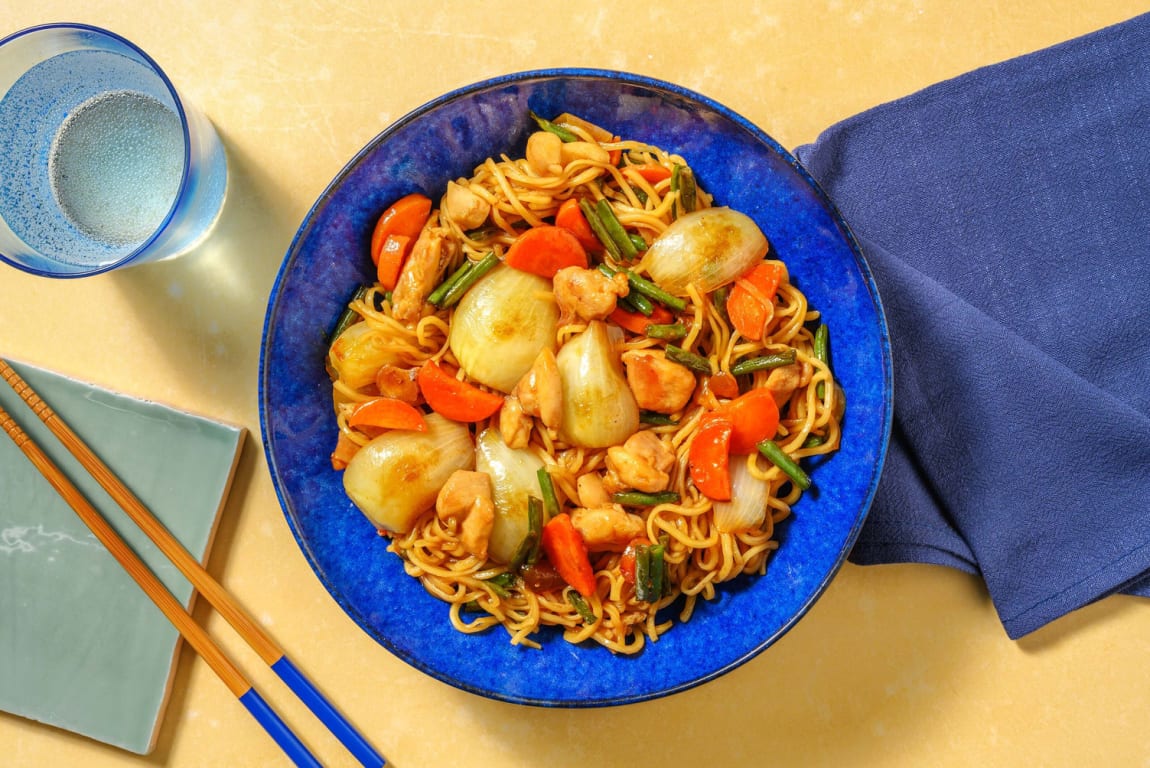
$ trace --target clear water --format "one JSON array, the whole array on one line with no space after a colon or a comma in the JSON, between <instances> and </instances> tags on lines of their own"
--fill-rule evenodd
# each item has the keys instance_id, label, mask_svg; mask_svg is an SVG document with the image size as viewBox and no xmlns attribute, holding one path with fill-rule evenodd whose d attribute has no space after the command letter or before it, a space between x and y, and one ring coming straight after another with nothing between
<instances>
[{"instance_id":1,"label":"clear water","mask_svg":"<svg viewBox=\"0 0 1150 768\"><path fill-rule=\"evenodd\" d=\"M65 216L85 235L112 245L138 246L159 227L176 199L183 168L183 135L179 117L174 111L145 93L120 90L101 93L78 106L58 129L49 151L49 183L55 200Z\"/></svg>"},{"instance_id":2,"label":"clear water","mask_svg":"<svg viewBox=\"0 0 1150 768\"><path fill-rule=\"evenodd\" d=\"M184 134L171 93L154 71L128 56L106 50L75 50L52 57L27 70L0 99L0 239L5 254L49 270L54 263L81 270L113 263L131 255L155 230L172 207L184 168ZM179 205L181 225L167 237L190 242L207 230L217 217L226 188L226 161L221 150L203 158L201 144L192 149L198 159Z\"/></svg>"}]
</instances>

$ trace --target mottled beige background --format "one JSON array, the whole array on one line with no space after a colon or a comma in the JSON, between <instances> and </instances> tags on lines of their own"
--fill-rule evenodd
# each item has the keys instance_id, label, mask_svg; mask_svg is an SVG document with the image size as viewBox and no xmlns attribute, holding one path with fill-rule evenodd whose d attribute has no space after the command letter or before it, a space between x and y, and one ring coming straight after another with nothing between
<instances>
[{"instance_id":1,"label":"mottled beige background","mask_svg":"<svg viewBox=\"0 0 1150 768\"><path fill-rule=\"evenodd\" d=\"M244 425L258 435L256 388L259 338L267 294L296 226L333 174L385 125L439 94L485 77L525 69L567 65L624 69L665 79L703 92L759 124L788 148L812 140L832 122L953 75L1101 28L1146 10L1145 0L1041 0L1003 4L949 0L610 2L321 2L216 0L158 3L135 0L4 0L0 34L46 21L82 21L112 28L146 48L218 126L230 155L233 183L221 226L206 246L184 260L86 280L54 282L0 270L0 352L124 391ZM316 581L283 520L256 437L249 443L209 566L395 763L403 768L468 765L570 768L592 766L1150 766L1148 655L1150 614L1144 601L1108 598L1016 643L1007 639L978 579L936 566L846 567L807 618L769 651L718 681L668 699L620 708L580 711L523 708L486 700L433 681L382 650L349 620ZM279 766L282 755L198 658L184 650L157 750L146 759L12 716L0 715L0 765L22 766ZM348 765L346 755L203 604L196 613L273 698L284 700L286 716L327 764Z\"/></svg>"}]
</instances>

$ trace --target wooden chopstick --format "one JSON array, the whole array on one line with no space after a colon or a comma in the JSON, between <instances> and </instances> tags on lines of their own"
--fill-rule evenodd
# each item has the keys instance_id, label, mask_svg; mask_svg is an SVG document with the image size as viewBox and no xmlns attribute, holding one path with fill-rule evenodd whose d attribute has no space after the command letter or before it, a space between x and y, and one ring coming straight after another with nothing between
<instances>
[{"instance_id":1,"label":"wooden chopstick","mask_svg":"<svg viewBox=\"0 0 1150 768\"><path fill-rule=\"evenodd\" d=\"M4 359L0 357L0 376L17 394L145 534L273 670L364 766L380 767L387 764L372 746L328 701L275 642L103 462L37 394ZM1 407L2 427L139 584L235 694L244 702L281 746L301 765L319 765L199 626L64 475ZM159 601L171 603L166 609ZM175 615L168 613L174 605Z\"/></svg>"}]
</instances>

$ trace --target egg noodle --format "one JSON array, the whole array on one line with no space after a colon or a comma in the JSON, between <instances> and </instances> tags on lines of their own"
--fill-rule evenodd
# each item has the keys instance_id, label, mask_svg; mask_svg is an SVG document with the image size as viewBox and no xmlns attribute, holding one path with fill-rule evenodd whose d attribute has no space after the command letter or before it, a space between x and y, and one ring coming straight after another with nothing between
<instances>
[{"instance_id":1,"label":"egg noodle","mask_svg":"<svg viewBox=\"0 0 1150 768\"><path fill-rule=\"evenodd\" d=\"M674 456L669 486L679 500L626 509L642 519L648 542L663 542L665 588L656 600L639 600L620 551L590 552L596 587L580 610L569 597L572 588L562 582L534 583L529 574L509 573L508 565L468 554L453 523L442 521L433 508L421 514L409 532L390 534L389 550L401 557L407 574L419 579L428 592L449 604L449 621L461 632L478 633L502 624L514 643L539 648L535 637L543 626L558 626L571 644L592 640L619 654L636 654L678 621L688 621L699 599L713 600L720 584L743 575L762 575L778 543L774 531L804 491L790 476L760 452L730 457L730 463L743 462L750 476L766 486L766 515L751 529L723 533L715 523L714 502L699 491L688 470L688 455L703 416L728 401L712 383L715 376L737 382L741 392L771 384L774 368L730 375L737 362L779 354L793 355L790 385L778 391L780 419L774 441L793 461L838 449L843 401L824 354L816 350L815 332L820 318L780 265L781 278L761 340L749 340L733 329L724 305L726 289L703 294L694 284L686 288L686 310L675 314L687 335L674 343L706 360L712 375L697 375L698 385L682 410L643 421L639 429L652 431ZM570 114L552 121L577 137L576 148L593 145L607 151L568 154L563 163L544 168L527 157L489 157L458 183L491 205L485 225L464 230L443 208L432 213L456 243L445 276L466 260L477 262L492 252L501 258L524 228L552 223L561 204L568 199L605 200L626 232L650 244L683 213L687 195L692 209L710 208L712 199L693 184L686 159L639 141L620 140ZM461 365L447 341L455 308L439 309L427 304L416 322L402 322L393 316L390 294L377 284L351 301L350 308L375 337L375 346L412 369L432 359L453 370ZM564 511L579 506L578 478L588 473L607 474L607 449L571 446L535 418L528 447L545 465ZM348 415L356 405L379 395L374 387L334 377L333 393L341 439L357 447L367 444L375 434L348 426ZM666 348L668 341L613 328L616 351ZM623 264L606 253L593 255L593 261L649 276L643 250L633 262ZM585 320L559 324L555 343L558 348L588 327ZM499 413L469 429L498 428ZM637 169L658 165L671 173L640 174Z\"/></svg>"}]
</instances>

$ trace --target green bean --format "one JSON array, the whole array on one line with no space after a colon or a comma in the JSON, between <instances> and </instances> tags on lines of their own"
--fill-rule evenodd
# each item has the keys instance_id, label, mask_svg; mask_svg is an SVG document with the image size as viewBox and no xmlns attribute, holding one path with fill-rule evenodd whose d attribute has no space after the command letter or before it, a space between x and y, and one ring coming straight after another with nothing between
<instances>
[{"instance_id":1,"label":"green bean","mask_svg":"<svg viewBox=\"0 0 1150 768\"><path fill-rule=\"evenodd\" d=\"M594 624L598 619L584 598L579 593L572 589L568 589L566 593L569 602L581 616L585 623L590 624Z\"/></svg>"},{"instance_id":2,"label":"green bean","mask_svg":"<svg viewBox=\"0 0 1150 768\"><path fill-rule=\"evenodd\" d=\"M436 306L439 306L449 291L465 276L468 271L472 269L475 263L465 258L462 264L437 287L428 297L428 302Z\"/></svg>"},{"instance_id":3,"label":"green bean","mask_svg":"<svg viewBox=\"0 0 1150 768\"><path fill-rule=\"evenodd\" d=\"M629 262L634 260L638 253L634 243L630 239L627 233L612 209L610 204L605 198L601 198L596 204L596 211L608 235L614 242L619 250L622 259Z\"/></svg>"},{"instance_id":4,"label":"green bean","mask_svg":"<svg viewBox=\"0 0 1150 768\"><path fill-rule=\"evenodd\" d=\"M625 491L612 494L612 501L624 506L641 507L650 507L668 503L678 503L681 499L680 494L673 491L666 491L649 493L636 491Z\"/></svg>"},{"instance_id":5,"label":"green bean","mask_svg":"<svg viewBox=\"0 0 1150 768\"><path fill-rule=\"evenodd\" d=\"M635 594L637 599L650 602L650 569L651 565L650 550L650 545L641 544L635 547Z\"/></svg>"},{"instance_id":6,"label":"green bean","mask_svg":"<svg viewBox=\"0 0 1150 768\"><path fill-rule=\"evenodd\" d=\"M736 376L755 372L761 370L767 370L795 363L796 355L794 348L782 352L743 360L731 367L730 372Z\"/></svg>"},{"instance_id":7,"label":"green bean","mask_svg":"<svg viewBox=\"0 0 1150 768\"><path fill-rule=\"evenodd\" d=\"M697 188L692 171L689 167L677 164L672 168L671 190L679 192L676 217L694 211L697 205Z\"/></svg>"},{"instance_id":8,"label":"green bean","mask_svg":"<svg viewBox=\"0 0 1150 768\"><path fill-rule=\"evenodd\" d=\"M815 358L820 361L829 366L829 330L826 324L820 323L815 332L813 346L813 353ZM816 395L820 400L824 397L825 389L824 382L820 380L816 386Z\"/></svg>"},{"instance_id":9,"label":"green bean","mask_svg":"<svg viewBox=\"0 0 1150 768\"><path fill-rule=\"evenodd\" d=\"M811 479L793 459L785 453L777 443L768 439L757 444L758 452L771 461L799 488L805 491L811 487Z\"/></svg>"},{"instance_id":10,"label":"green bean","mask_svg":"<svg viewBox=\"0 0 1150 768\"><path fill-rule=\"evenodd\" d=\"M529 111L530 116L536 123L540 129L557 135L563 142L572 142L580 140L577 134L540 116L533 111Z\"/></svg>"},{"instance_id":11,"label":"green bean","mask_svg":"<svg viewBox=\"0 0 1150 768\"><path fill-rule=\"evenodd\" d=\"M686 301L667 292L651 281L640 276L630 270L623 270L627 276L631 289L678 312L686 310Z\"/></svg>"},{"instance_id":12,"label":"green bean","mask_svg":"<svg viewBox=\"0 0 1150 768\"><path fill-rule=\"evenodd\" d=\"M678 340L686 337L688 333L688 329L686 325L682 323L675 323L671 324L649 324L646 329L646 335L652 338L664 340Z\"/></svg>"},{"instance_id":13,"label":"green bean","mask_svg":"<svg viewBox=\"0 0 1150 768\"><path fill-rule=\"evenodd\" d=\"M499 257L493 251L477 262L453 285L442 299L441 308L449 307L457 303L468 290L494 267L500 262Z\"/></svg>"},{"instance_id":14,"label":"green bean","mask_svg":"<svg viewBox=\"0 0 1150 768\"><path fill-rule=\"evenodd\" d=\"M673 426L678 425L679 421L672 419L670 415L648 411L640 411L640 423L655 426Z\"/></svg>"},{"instance_id":15,"label":"green bean","mask_svg":"<svg viewBox=\"0 0 1150 768\"><path fill-rule=\"evenodd\" d=\"M361 319L360 314L350 305L363 299L373 286L365 284L356 289L356 290L338 319L333 329L328 338L328 347L350 326Z\"/></svg>"},{"instance_id":16,"label":"green bean","mask_svg":"<svg viewBox=\"0 0 1150 768\"><path fill-rule=\"evenodd\" d=\"M826 442L827 438L824 436L816 434L809 434L802 444L802 448L812 448L820 446Z\"/></svg>"},{"instance_id":17,"label":"green bean","mask_svg":"<svg viewBox=\"0 0 1150 768\"><path fill-rule=\"evenodd\" d=\"M708 375L712 373L710 362L705 358L678 346L668 344L665 350L667 359L685 366L695 372Z\"/></svg>"},{"instance_id":18,"label":"green bean","mask_svg":"<svg viewBox=\"0 0 1150 768\"><path fill-rule=\"evenodd\" d=\"M617 243L613 239L607 231L594 206L586 199L580 198L579 203L580 209L596 237L615 261L622 261L622 254Z\"/></svg>"},{"instance_id":19,"label":"green bean","mask_svg":"<svg viewBox=\"0 0 1150 768\"><path fill-rule=\"evenodd\" d=\"M500 597L505 599L510 597L511 593L509 589L515 582L515 577L513 573L509 572L504 572L488 579L482 580L488 587Z\"/></svg>"},{"instance_id":20,"label":"green bean","mask_svg":"<svg viewBox=\"0 0 1150 768\"><path fill-rule=\"evenodd\" d=\"M646 240L641 236L631 232L628 236L635 248L637 252L645 251L648 247Z\"/></svg>"}]
</instances>

